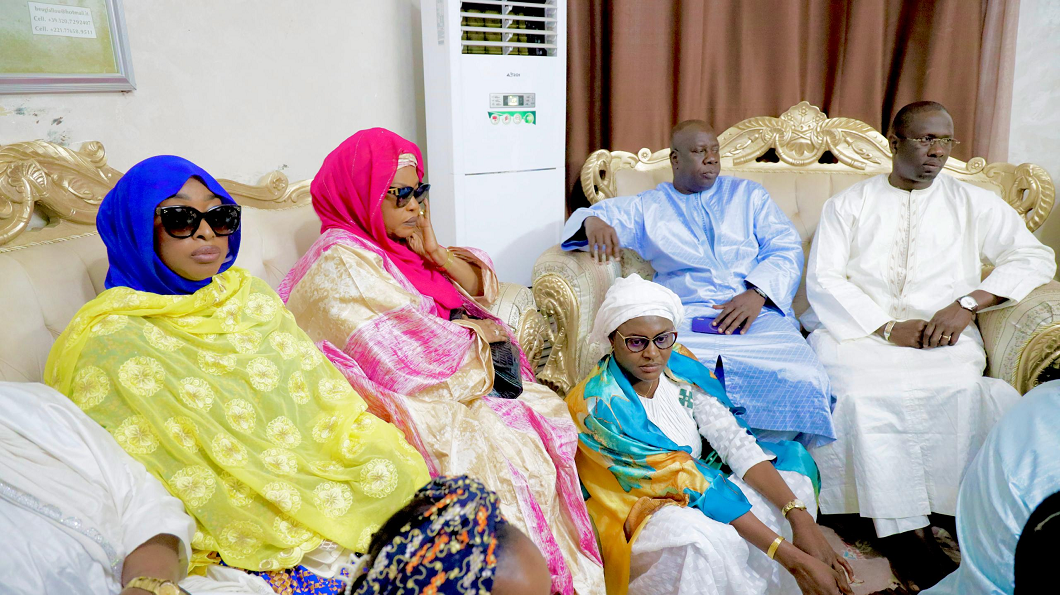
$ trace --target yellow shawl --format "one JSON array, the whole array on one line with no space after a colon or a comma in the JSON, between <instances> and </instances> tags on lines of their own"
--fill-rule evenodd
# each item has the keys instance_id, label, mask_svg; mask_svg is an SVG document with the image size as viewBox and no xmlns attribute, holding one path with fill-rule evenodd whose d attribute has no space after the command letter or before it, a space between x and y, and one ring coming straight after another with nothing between
<instances>
[{"instance_id":1,"label":"yellow shawl","mask_svg":"<svg viewBox=\"0 0 1060 595\"><path fill-rule=\"evenodd\" d=\"M182 501L199 526L192 545L196 550L217 551L228 565L251 570L272 570L296 565L325 539L363 553L373 533L430 478L423 460L396 428L365 412L366 404L296 324L272 288L243 269L232 268L192 295L160 295L119 287L107 290L81 309L53 347L46 366L45 381L70 398L114 436L118 443Z\"/></svg>"}]
</instances>

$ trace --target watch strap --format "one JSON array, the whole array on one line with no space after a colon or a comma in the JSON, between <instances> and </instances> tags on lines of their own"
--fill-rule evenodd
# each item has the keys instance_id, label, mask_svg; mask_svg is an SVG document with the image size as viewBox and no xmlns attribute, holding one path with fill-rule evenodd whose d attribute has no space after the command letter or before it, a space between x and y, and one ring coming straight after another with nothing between
<instances>
[{"instance_id":1,"label":"watch strap","mask_svg":"<svg viewBox=\"0 0 1060 595\"><path fill-rule=\"evenodd\" d=\"M765 300L768 302L770 298L769 297L766 293L756 286L751 285L750 288L759 295Z\"/></svg>"}]
</instances>

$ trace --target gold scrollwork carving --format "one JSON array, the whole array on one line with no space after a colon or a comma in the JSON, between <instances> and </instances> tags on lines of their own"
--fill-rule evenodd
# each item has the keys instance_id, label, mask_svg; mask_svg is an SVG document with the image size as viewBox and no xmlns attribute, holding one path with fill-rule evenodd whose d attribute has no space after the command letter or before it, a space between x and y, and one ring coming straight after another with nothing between
<instances>
[{"instance_id":1,"label":"gold scrollwork carving","mask_svg":"<svg viewBox=\"0 0 1060 595\"><path fill-rule=\"evenodd\" d=\"M545 274L535 280L533 286L534 297L540 311L547 318L552 319L554 326L552 333L552 348L547 362L538 377L540 381L564 396L577 380L577 353L576 348L578 337L579 306L573 290L561 276L554 274Z\"/></svg>"},{"instance_id":2,"label":"gold scrollwork carving","mask_svg":"<svg viewBox=\"0 0 1060 595\"><path fill-rule=\"evenodd\" d=\"M955 174L958 178L973 182L987 182L996 187L1005 201L1016 210L1025 221L1029 231L1035 231L1043 224L1051 212L1055 202L1055 185L1046 171L1038 165L1027 163L1018 165L1002 162L988 163L983 157L975 157L966 163L952 158L947 161L944 169Z\"/></svg>"},{"instance_id":3,"label":"gold scrollwork carving","mask_svg":"<svg viewBox=\"0 0 1060 595\"><path fill-rule=\"evenodd\" d=\"M100 202L121 174L107 165L103 145L97 142L86 143L77 151L45 141L31 141L0 146L0 246L10 242L28 226L36 206L40 206L48 215L77 224L92 225Z\"/></svg>"},{"instance_id":4,"label":"gold scrollwork carving","mask_svg":"<svg viewBox=\"0 0 1060 595\"><path fill-rule=\"evenodd\" d=\"M591 154L586 161L581 170L581 182L584 194L589 200L591 204L595 204L604 198L609 198L614 196L616 192L614 179L611 172L612 153L604 148Z\"/></svg>"},{"instance_id":5,"label":"gold scrollwork carving","mask_svg":"<svg viewBox=\"0 0 1060 595\"><path fill-rule=\"evenodd\" d=\"M517 333L517 338L528 360L536 371L549 333L547 322L535 306L527 309L522 314Z\"/></svg>"},{"instance_id":6,"label":"gold scrollwork carving","mask_svg":"<svg viewBox=\"0 0 1060 595\"><path fill-rule=\"evenodd\" d=\"M286 208L308 204L311 200L310 189L311 180L305 180L291 185L286 175L279 171L273 171L268 174L256 185L245 184L225 179L217 180L233 197L240 204L257 208L268 209Z\"/></svg>"},{"instance_id":7,"label":"gold scrollwork carving","mask_svg":"<svg viewBox=\"0 0 1060 595\"><path fill-rule=\"evenodd\" d=\"M1021 351L1015 379L1015 388L1023 395L1038 384L1038 378L1044 370L1051 366L1056 365L1060 359L1060 324L1055 324L1039 332L1030 339Z\"/></svg>"},{"instance_id":8,"label":"gold scrollwork carving","mask_svg":"<svg viewBox=\"0 0 1060 595\"><path fill-rule=\"evenodd\" d=\"M852 118L829 118L817 107L804 100L778 117L754 117L742 121L722 133L719 137L722 157L731 158L734 165L741 165L755 160L771 148L775 150L781 162L797 167L817 163L825 151L830 151L839 162L855 169L862 170L871 165L880 165L889 161L890 155L886 138L866 123Z\"/></svg>"},{"instance_id":9,"label":"gold scrollwork carving","mask_svg":"<svg viewBox=\"0 0 1060 595\"><path fill-rule=\"evenodd\" d=\"M19 237L30 224L35 209L40 209L51 225L34 236L32 242L55 241L94 231L94 221L100 202L123 174L107 164L105 149L100 142L86 142L77 150L45 141L30 141L0 146L0 248L12 249L31 242L26 236ZM291 184L283 173L274 171L264 177L259 185L249 185L227 180L218 180L239 204L266 209L286 208L308 204L311 200L308 180Z\"/></svg>"}]
</instances>

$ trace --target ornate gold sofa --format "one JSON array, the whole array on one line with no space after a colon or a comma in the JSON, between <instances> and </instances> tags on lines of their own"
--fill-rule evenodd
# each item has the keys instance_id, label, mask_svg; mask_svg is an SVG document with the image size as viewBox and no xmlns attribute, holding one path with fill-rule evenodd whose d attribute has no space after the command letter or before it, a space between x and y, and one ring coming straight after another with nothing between
<instances>
[{"instance_id":1,"label":"ornate gold sofa","mask_svg":"<svg viewBox=\"0 0 1060 595\"><path fill-rule=\"evenodd\" d=\"M891 171L891 156L886 138L866 123L848 118L829 118L816 107L804 101L778 117L748 118L720 134L722 173L761 182L799 230L807 254L824 202L832 195L868 177ZM606 290L617 276L635 272L651 280L654 270L632 251L624 250L620 261L597 265L586 252L564 252L556 245L538 258L533 271L533 292L541 311L551 323L551 351L539 378L563 394L588 372L602 354L588 342L591 325ZM1060 283L1054 281L1038 289L1016 306L981 314L978 321L989 357L988 375L1006 380L1022 393L1036 385L1039 375L1060 358ZM998 193L1023 216L1032 232L1042 225L1052 208L1056 192L1052 181L1044 169L1032 164L988 163L978 156L967 163L951 158L945 166L946 173ZM612 197L636 194L672 179L668 148L653 152L646 148L636 153L600 150L590 155L581 171L581 186L592 204ZM797 294L793 308L799 316L808 308L803 284Z\"/></svg>"},{"instance_id":2,"label":"ornate gold sofa","mask_svg":"<svg viewBox=\"0 0 1060 595\"><path fill-rule=\"evenodd\" d=\"M77 151L42 141L0 145L0 381L40 381L50 347L81 306L102 291L108 265L105 248L93 225L99 203L122 174L107 165L103 146L97 142L86 143ZM273 171L256 186L220 179L221 183L244 208L241 250L236 263L275 287L319 235L319 221L310 204L309 181L290 184L284 174ZM529 357L538 358L544 345L545 327L529 288L503 283L501 295L492 311L515 329Z\"/></svg>"}]
</instances>

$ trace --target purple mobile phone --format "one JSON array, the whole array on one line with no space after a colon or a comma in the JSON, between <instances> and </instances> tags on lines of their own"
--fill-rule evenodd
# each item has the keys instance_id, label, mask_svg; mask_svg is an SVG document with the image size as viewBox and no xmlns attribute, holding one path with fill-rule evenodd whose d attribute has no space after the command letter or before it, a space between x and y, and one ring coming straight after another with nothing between
<instances>
[{"instance_id":1,"label":"purple mobile phone","mask_svg":"<svg viewBox=\"0 0 1060 595\"><path fill-rule=\"evenodd\" d=\"M718 335L722 333L712 324L715 319L714 317L700 316L691 319L691 329L693 332ZM743 327L739 327L730 334L737 335L742 334Z\"/></svg>"}]
</instances>

